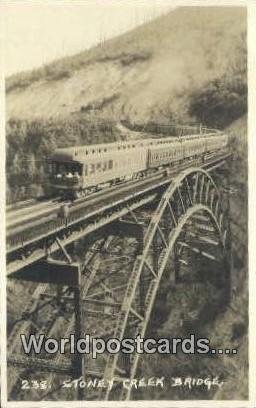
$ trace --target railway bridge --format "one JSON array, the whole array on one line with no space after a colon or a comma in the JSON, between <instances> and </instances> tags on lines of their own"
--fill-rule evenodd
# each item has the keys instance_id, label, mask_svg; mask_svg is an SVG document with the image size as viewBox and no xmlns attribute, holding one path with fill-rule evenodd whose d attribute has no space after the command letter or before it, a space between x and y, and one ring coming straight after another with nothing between
<instances>
[{"instance_id":1,"label":"railway bridge","mask_svg":"<svg viewBox=\"0 0 256 408\"><path fill-rule=\"evenodd\" d=\"M31 288L31 298L10 331L8 338L8 385L9 399L13 399L19 391L19 399L30 400L54 399L54 392L62 392L63 378L114 379L113 389L102 388L101 393L79 387L71 398L86 399L116 399L127 400L131 398L131 390L121 387L123 379L134 379L139 363L140 354L130 355L102 353L95 360L89 355L78 354L38 355L24 355L21 350L20 333L44 333L50 337L67 337L72 333L77 338L83 337L84 333L105 339L112 337L120 340L125 337L145 336L157 295L163 278L174 286L179 284L187 270L208 268L214 275L226 304L229 300L231 243L229 220L228 169L230 155L229 151L223 151L217 155L211 155L204 160L200 157L178 163L167 172L160 170L149 178L128 182L98 192L72 203L68 217L64 219L59 216L60 203L56 201L29 202L7 209L7 275L10 280L26 281ZM36 377L45 375L49 388L42 390L38 389L20 390L21 379L32 374ZM224 187L221 181L226 180Z\"/></svg>"}]
</instances>

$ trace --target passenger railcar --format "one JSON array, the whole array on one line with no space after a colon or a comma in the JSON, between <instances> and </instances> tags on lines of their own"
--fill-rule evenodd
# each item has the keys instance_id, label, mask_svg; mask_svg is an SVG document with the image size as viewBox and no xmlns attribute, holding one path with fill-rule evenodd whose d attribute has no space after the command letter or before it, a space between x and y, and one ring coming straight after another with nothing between
<instances>
[{"instance_id":1,"label":"passenger railcar","mask_svg":"<svg viewBox=\"0 0 256 408\"><path fill-rule=\"evenodd\" d=\"M92 191L123 181L144 176L160 168L172 165L179 161L196 157L215 152L227 146L227 136L219 132L218 133L207 135L195 135L180 137L170 137L153 139L133 140L129 142L118 142L103 144L56 149L50 160L50 181L54 192L65 196L76 197L87 194Z\"/></svg>"},{"instance_id":2,"label":"passenger railcar","mask_svg":"<svg viewBox=\"0 0 256 408\"><path fill-rule=\"evenodd\" d=\"M147 167L147 147L150 142L141 140L141 141L126 142L103 144L88 146L81 146L69 148L57 149L52 156L50 162L51 184L55 192L73 196L85 195L88 191L95 190L104 186L108 183L122 181L130 179L136 174L142 174Z\"/></svg>"}]
</instances>

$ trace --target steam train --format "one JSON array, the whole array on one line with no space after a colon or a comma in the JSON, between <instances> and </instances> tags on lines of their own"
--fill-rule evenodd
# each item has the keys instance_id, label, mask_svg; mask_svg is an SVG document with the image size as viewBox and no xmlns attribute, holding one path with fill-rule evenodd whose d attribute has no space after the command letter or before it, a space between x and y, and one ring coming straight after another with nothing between
<instances>
[{"instance_id":1,"label":"steam train","mask_svg":"<svg viewBox=\"0 0 256 408\"><path fill-rule=\"evenodd\" d=\"M185 159L191 159L219 152L227 146L228 142L228 137L220 132L192 135L177 137L152 138L93 145L88 145L66 148L59 148L54 151L50 159L49 167L50 173L50 183L52 191L56 194L74 199L92 192L114 184L146 176L162 168L168 168Z\"/></svg>"}]
</instances>

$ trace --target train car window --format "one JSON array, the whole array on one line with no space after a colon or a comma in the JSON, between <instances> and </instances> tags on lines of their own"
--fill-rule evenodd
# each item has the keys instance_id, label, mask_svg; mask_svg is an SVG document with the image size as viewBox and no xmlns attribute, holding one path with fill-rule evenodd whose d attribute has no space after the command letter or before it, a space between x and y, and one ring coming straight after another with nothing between
<instances>
[{"instance_id":1,"label":"train car window","mask_svg":"<svg viewBox=\"0 0 256 408\"><path fill-rule=\"evenodd\" d=\"M109 160L109 169L112 169L113 167L113 160Z\"/></svg>"},{"instance_id":2,"label":"train car window","mask_svg":"<svg viewBox=\"0 0 256 408\"><path fill-rule=\"evenodd\" d=\"M83 165L82 165L79 163L75 163L71 165L69 169L73 175L74 174L76 173L81 176L82 174L83 169Z\"/></svg>"},{"instance_id":3,"label":"train car window","mask_svg":"<svg viewBox=\"0 0 256 408\"><path fill-rule=\"evenodd\" d=\"M84 165L84 176L87 176L88 172L88 166L86 165Z\"/></svg>"},{"instance_id":4,"label":"train car window","mask_svg":"<svg viewBox=\"0 0 256 408\"><path fill-rule=\"evenodd\" d=\"M104 148L104 152L107 152L107 150L108 149Z\"/></svg>"},{"instance_id":5,"label":"train car window","mask_svg":"<svg viewBox=\"0 0 256 408\"><path fill-rule=\"evenodd\" d=\"M93 163L91 163L89 169L89 174L91 174L95 173L95 164Z\"/></svg>"},{"instance_id":6,"label":"train car window","mask_svg":"<svg viewBox=\"0 0 256 408\"><path fill-rule=\"evenodd\" d=\"M64 174L62 173L66 173L67 168L66 167L64 164L60 164L59 167L59 173Z\"/></svg>"}]
</instances>

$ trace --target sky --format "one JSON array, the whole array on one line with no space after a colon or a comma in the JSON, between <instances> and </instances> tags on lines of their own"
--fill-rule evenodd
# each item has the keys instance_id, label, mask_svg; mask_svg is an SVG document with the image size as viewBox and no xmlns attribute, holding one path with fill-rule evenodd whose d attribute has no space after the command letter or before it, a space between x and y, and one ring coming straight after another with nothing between
<instances>
[{"instance_id":1,"label":"sky","mask_svg":"<svg viewBox=\"0 0 256 408\"><path fill-rule=\"evenodd\" d=\"M24 0L8 1L2 0L0 6L1 41L4 51L2 55L5 74L7 76L18 72L35 68L61 57L74 54L94 46L103 38L107 39L129 30L140 24L167 12L171 9L170 1L148 0L144 1L136 0L55 0L51 1L43 0Z\"/></svg>"}]
</instances>

